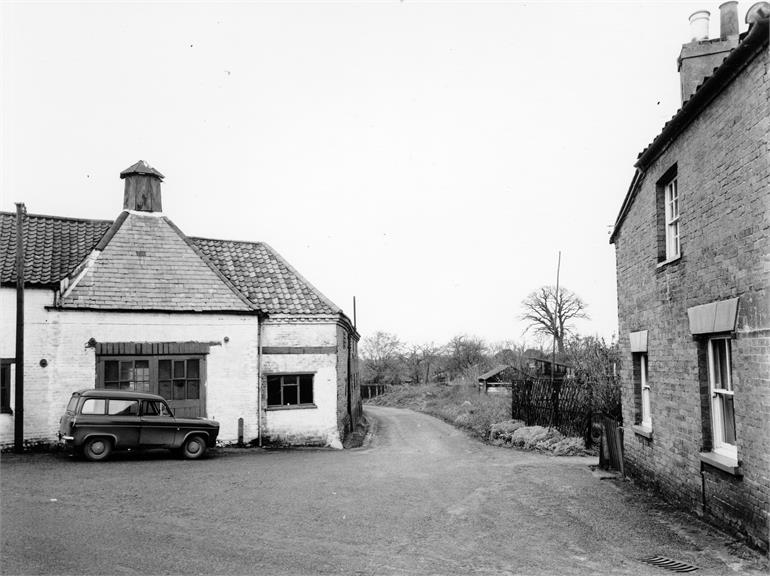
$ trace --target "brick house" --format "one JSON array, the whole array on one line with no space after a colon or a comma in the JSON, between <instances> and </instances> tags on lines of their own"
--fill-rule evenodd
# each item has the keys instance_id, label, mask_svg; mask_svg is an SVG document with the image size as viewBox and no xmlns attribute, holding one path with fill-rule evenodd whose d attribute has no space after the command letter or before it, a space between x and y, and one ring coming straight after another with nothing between
<instances>
[{"instance_id":1,"label":"brick house","mask_svg":"<svg viewBox=\"0 0 770 576\"><path fill-rule=\"evenodd\" d=\"M141 161L120 174L125 181L123 210L114 221L74 219L29 214L23 217L25 245L24 344L24 440L30 442L53 441L65 405L73 390L92 387L143 390L163 395L178 414L220 420L222 441L236 441L242 417L244 441L337 446L362 414L357 353L358 334L346 315L307 281L267 244L186 237L161 211L161 174ZM14 439L16 276L15 266L17 214L0 212L0 356L2 363L0 395L0 445L9 445Z\"/></svg>"},{"instance_id":2,"label":"brick house","mask_svg":"<svg viewBox=\"0 0 770 576\"><path fill-rule=\"evenodd\" d=\"M739 35L737 1L721 5L721 38L708 40L708 11L692 14L693 40L684 46L679 60L683 105L638 158L633 178L609 241L615 245L618 299L619 337L623 355L622 386L625 467L628 474L657 489L667 500L694 511L723 527L748 537L754 544L767 551L770 532L770 258L770 80L768 76L768 3L756 3L747 14L748 31Z\"/></svg>"}]
</instances>

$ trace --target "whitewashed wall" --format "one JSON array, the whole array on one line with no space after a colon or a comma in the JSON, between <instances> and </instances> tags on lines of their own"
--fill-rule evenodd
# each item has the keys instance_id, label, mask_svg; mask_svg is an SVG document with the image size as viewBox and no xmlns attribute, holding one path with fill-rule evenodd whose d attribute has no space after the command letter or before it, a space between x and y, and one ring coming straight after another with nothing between
<instances>
[{"instance_id":1,"label":"whitewashed wall","mask_svg":"<svg viewBox=\"0 0 770 576\"><path fill-rule=\"evenodd\" d=\"M331 444L340 440L337 416L337 360L336 353L324 354L266 354L263 358L263 371L265 375L278 372L314 372L314 408L270 409L265 412L264 434L272 441L291 444ZM280 319L267 319L263 329L263 347L337 347L336 324L332 322L322 323L290 322Z\"/></svg>"},{"instance_id":2,"label":"whitewashed wall","mask_svg":"<svg viewBox=\"0 0 770 576\"><path fill-rule=\"evenodd\" d=\"M25 295L25 440L53 440L58 429L58 421L73 390L95 387L96 363L94 349L86 346L90 338L103 342L150 342L193 341L221 343L211 347L207 360L206 396L207 416L221 422L220 440L237 440L237 421L241 416L244 420L244 436L247 441L257 437L258 363L258 329L256 316L194 314L120 313L46 310L45 306L52 305L53 291L27 289ZM0 313L2 317L0 336L0 357L15 356L15 289L0 288ZM13 416L0 414L0 444L13 443ZM40 359L47 359L47 367L40 367Z\"/></svg>"}]
</instances>

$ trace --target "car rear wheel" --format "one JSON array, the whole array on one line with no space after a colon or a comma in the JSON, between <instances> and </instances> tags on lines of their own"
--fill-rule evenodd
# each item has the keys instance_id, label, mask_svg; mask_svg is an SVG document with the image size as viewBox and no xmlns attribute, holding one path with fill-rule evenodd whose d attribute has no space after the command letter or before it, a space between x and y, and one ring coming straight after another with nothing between
<instances>
[{"instance_id":1,"label":"car rear wheel","mask_svg":"<svg viewBox=\"0 0 770 576\"><path fill-rule=\"evenodd\" d=\"M205 440L200 436L194 435L196 436L191 436L186 439L182 447L182 456L187 459L196 459L200 458L205 454L207 446Z\"/></svg>"},{"instance_id":2,"label":"car rear wheel","mask_svg":"<svg viewBox=\"0 0 770 576\"><path fill-rule=\"evenodd\" d=\"M100 461L106 459L110 454L112 450L112 442L110 439L102 437L94 437L87 440L83 447L83 454L85 458L91 461Z\"/></svg>"}]
</instances>

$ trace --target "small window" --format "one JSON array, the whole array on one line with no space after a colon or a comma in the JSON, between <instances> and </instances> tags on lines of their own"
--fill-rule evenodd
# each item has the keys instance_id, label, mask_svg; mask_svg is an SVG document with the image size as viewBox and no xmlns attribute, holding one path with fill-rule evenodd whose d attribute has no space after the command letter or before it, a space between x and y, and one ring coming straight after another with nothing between
<instances>
[{"instance_id":1,"label":"small window","mask_svg":"<svg viewBox=\"0 0 770 576\"><path fill-rule=\"evenodd\" d=\"M12 414L11 403L11 394L12 370L13 360L2 360L0 363L0 413Z\"/></svg>"},{"instance_id":2,"label":"small window","mask_svg":"<svg viewBox=\"0 0 770 576\"><path fill-rule=\"evenodd\" d=\"M648 360L646 353L640 354L640 373L641 395L641 425L648 428L652 428L651 411L651 400L650 402L651 389L648 377Z\"/></svg>"},{"instance_id":3,"label":"small window","mask_svg":"<svg viewBox=\"0 0 770 576\"><path fill-rule=\"evenodd\" d=\"M109 415L122 416L139 416L139 403L137 400L133 400L111 399L109 402L107 414Z\"/></svg>"},{"instance_id":4,"label":"small window","mask_svg":"<svg viewBox=\"0 0 770 576\"><path fill-rule=\"evenodd\" d=\"M84 402L81 410L81 414L92 415L105 415L106 401L105 399L88 398Z\"/></svg>"},{"instance_id":5,"label":"small window","mask_svg":"<svg viewBox=\"0 0 770 576\"><path fill-rule=\"evenodd\" d=\"M708 372L711 397L712 435L713 451L733 459L737 459L736 428L735 423L734 393L732 380L731 359L731 339L726 337L708 339Z\"/></svg>"},{"instance_id":6,"label":"small window","mask_svg":"<svg viewBox=\"0 0 770 576\"><path fill-rule=\"evenodd\" d=\"M313 374L298 374L296 375L267 375L268 401L268 406L280 406L313 405Z\"/></svg>"}]
</instances>

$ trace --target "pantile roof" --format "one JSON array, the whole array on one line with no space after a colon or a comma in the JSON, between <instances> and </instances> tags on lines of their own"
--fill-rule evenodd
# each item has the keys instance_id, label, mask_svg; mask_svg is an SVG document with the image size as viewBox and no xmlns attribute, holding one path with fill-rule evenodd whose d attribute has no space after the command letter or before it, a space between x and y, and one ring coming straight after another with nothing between
<instances>
[{"instance_id":1,"label":"pantile roof","mask_svg":"<svg viewBox=\"0 0 770 576\"><path fill-rule=\"evenodd\" d=\"M307 314L312 315L327 314L337 314L342 311L323 295L282 258L274 249L265 243L221 240L191 237L190 239L234 285L240 291L260 309L269 314Z\"/></svg>"},{"instance_id":2,"label":"pantile roof","mask_svg":"<svg viewBox=\"0 0 770 576\"><path fill-rule=\"evenodd\" d=\"M29 214L25 218L25 276L27 285L55 285L75 271L95 249L104 250L63 304L68 307L97 307L112 306L133 309L177 305L199 281L198 273L206 277L210 287L219 286L205 266L212 266L222 279L260 310L269 314L308 315L341 315L341 310L303 277L271 247L264 243L185 237L168 219L146 216L134 221L133 215L123 212L116 221L64 218ZM14 213L0 212L0 281L5 284L15 283L16 217ZM182 268L183 275L192 284L174 287L175 295L167 295L170 302L150 304L155 292L169 292L164 279L167 272L163 263L170 260L157 254L159 248L169 252L165 256L177 258L175 268ZM97 289L91 276L96 270L110 280ZM165 239L172 247L163 248L143 238L152 238L157 236ZM190 261L192 250L198 251L198 262ZM156 290L142 291L141 285L154 286ZM190 247L188 252L180 241ZM120 247L119 253L112 249Z\"/></svg>"},{"instance_id":3,"label":"pantile roof","mask_svg":"<svg viewBox=\"0 0 770 576\"><path fill-rule=\"evenodd\" d=\"M105 220L89 220L37 215L27 215L24 219L25 257L25 279L27 284L36 285L49 285L56 284L65 277L79 264L83 261L110 227L113 222ZM0 283L16 283L16 213L0 212Z\"/></svg>"}]
</instances>

